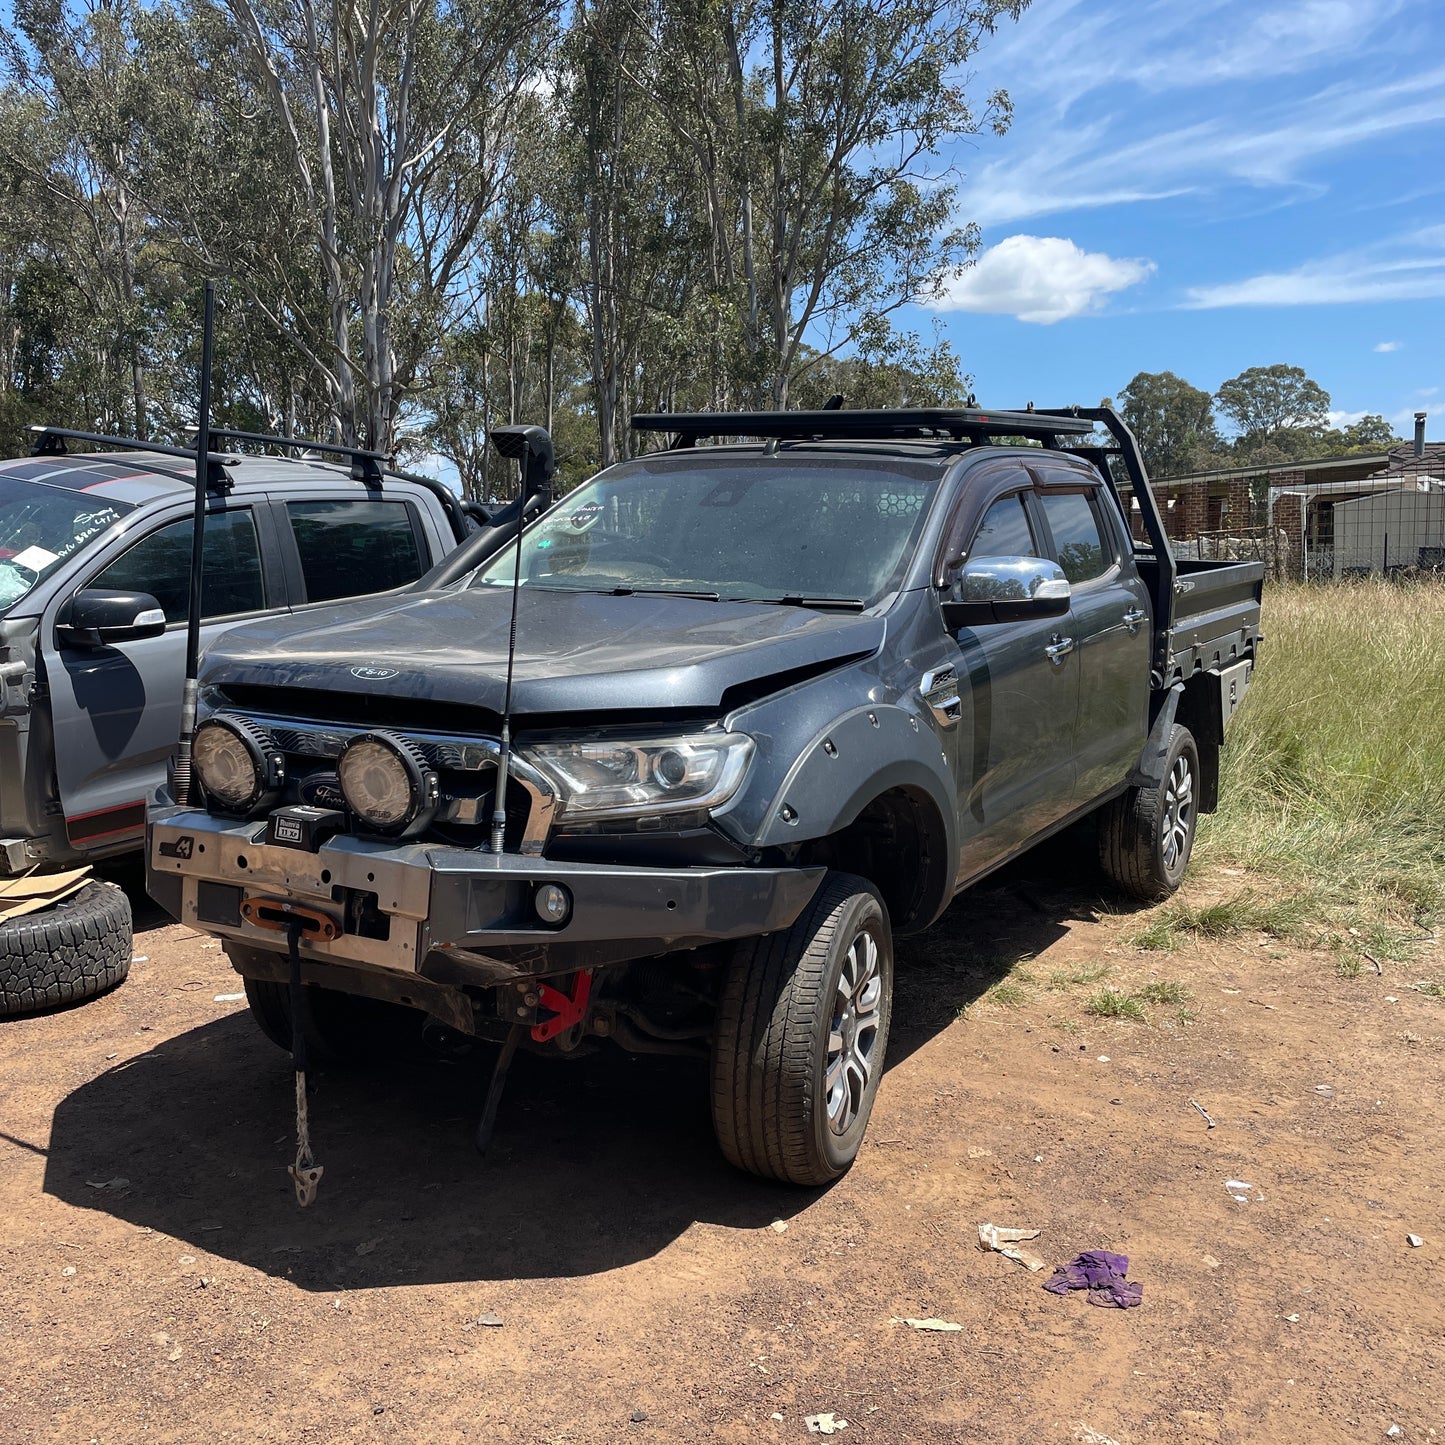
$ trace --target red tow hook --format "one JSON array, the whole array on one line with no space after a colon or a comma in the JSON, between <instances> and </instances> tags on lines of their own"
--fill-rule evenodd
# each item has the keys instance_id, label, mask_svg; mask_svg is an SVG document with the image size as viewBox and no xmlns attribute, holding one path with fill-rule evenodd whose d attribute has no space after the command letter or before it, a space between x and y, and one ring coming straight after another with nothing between
<instances>
[{"instance_id":1,"label":"red tow hook","mask_svg":"<svg viewBox=\"0 0 1445 1445\"><path fill-rule=\"evenodd\" d=\"M538 1001L540 1006L552 1011L555 1017L531 1027L531 1035L534 1041L545 1042L581 1022L586 1015L592 980L591 970L581 970L576 974L572 995L568 995L545 983L538 985Z\"/></svg>"}]
</instances>

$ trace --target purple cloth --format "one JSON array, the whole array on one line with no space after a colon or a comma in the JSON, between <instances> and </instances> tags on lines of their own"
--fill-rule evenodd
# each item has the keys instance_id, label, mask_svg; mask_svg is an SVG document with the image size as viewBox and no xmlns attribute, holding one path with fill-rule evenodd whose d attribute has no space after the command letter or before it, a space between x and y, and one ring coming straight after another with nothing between
<instances>
[{"instance_id":1,"label":"purple cloth","mask_svg":"<svg viewBox=\"0 0 1445 1445\"><path fill-rule=\"evenodd\" d=\"M1127 1281L1128 1261L1126 1256L1102 1250L1082 1252L1066 1265L1057 1266L1053 1275L1043 1286L1046 1290L1062 1296L1073 1290L1087 1290L1090 1304L1105 1307L1129 1308L1138 1306L1142 1301L1142 1284Z\"/></svg>"}]
</instances>

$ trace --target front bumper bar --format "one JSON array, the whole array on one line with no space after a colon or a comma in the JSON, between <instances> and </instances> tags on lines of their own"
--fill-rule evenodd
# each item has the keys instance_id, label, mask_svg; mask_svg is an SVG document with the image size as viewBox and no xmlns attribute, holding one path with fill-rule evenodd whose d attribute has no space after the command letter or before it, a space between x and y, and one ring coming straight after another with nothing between
<instances>
[{"instance_id":1,"label":"front bumper bar","mask_svg":"<svg viewBox=\"0 0 1445 1445\"><path fill-rule=\"evenodd\" d=\"M162 806L151 810L147 841L147 884L153 897L184 924L256 948L285 951L286 933L252 923L240 914L243 903L262 899L272 913L287 906L332 920L337 935L329 940L314 931L301 939L301 952L310 959L460 983L491 984L564 972L778 931L791 925L813 897L823 876L823 868L660 869L549 860L423 843L389 843L336 835L314 853L265 843L265 820L240 822L189 809ZM543 883L561 884L572 896L572 911L560 929L539 922L532 899ZM370 923L352 928L363 912Z\"/></svg>"}]
</instances>

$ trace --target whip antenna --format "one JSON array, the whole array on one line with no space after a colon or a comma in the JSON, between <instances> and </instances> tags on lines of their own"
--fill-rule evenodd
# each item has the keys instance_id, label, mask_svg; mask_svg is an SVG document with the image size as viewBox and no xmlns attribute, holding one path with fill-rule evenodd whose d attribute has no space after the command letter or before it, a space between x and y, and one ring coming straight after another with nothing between
<instances>
[{"instance_id":1,"label":"whip antenna","mask_svg":"<svg viewBox=\"0 0 1445 1445\"><path fill-rule=\"evenodd\" d=\"M509 640L499 756L491 829L491 852L498 854L504 851L505 805L511 754L510 718L518 620L522 534L528 513L535 509L544 510L551 500L551 482L555 468L554 447L549 433L540 426L518 425L496 428L490 432L490 439L500 455L520 462L521 472L517 509Z\"/></svg>"},{"instance_id":2,"label":"whip antenna","mask_svg":"<svg viewBox=\"0 0 1445 1445\"><path fill-rule=\"evenodd\" d=\"M204 541L208 486L215 479L220 459L210 455L211 384L215 294L214 282L208 279L205 284L195 463L195 493L188 598L186 666L183 690L180 731L175 757L173 778L176 803L184 806L192 802L192 748L197 712Z\"/></svg>"}]
</instances>

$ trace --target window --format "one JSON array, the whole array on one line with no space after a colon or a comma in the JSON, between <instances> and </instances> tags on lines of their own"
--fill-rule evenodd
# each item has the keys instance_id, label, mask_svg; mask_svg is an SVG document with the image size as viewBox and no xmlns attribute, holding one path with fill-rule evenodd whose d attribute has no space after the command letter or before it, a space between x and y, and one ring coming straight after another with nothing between
<instances>
[{"instance_id":1,"label":"window","mask_svg":"<svg viewBox=\"0 0 1445 1445\"><path fill-rule=\"evenodd\" d=\"M1042 555L1033 538L1022 493L1016 493L996 500L988 510L976 534L970 553L970 557L1035 556Z\"/></svg>"},{"instance_id":2,"label":"window","mask_svg":"<svg viewBox=\"0 0 1445 1445\"><path fill-rule=\"evenodd\" d=\"M939 466L799 455L714 461L698 452L662 454L610 469L574 492L523 535L521 574L524 585L557 590L611 591L618 588L716 593L721 600L744 602L793 595L854 600L871 606L901 583L936 489ZM482 567L472 585L511 587L515 558L509 547Z\"/></svg>"},{"instance_id":3,"label":"window","mask_svg":"<svg viewBox=\"0 0 1445 1445\"><path fill-rule=\"evenodd\" d=\"M249 509L206 515L203 563L203 618L221 617L265 610L265 602L259 545L253 515ZM155 597L163 609L168 623L184 622L189 617L189 577L193 523L188 517L148 534L86 584L93 588L146 592Z\"/></svg>"},{"instance_id":4,"label":"window","mask_svg":"<svg viewBox=\"0 0 1445 1445\"><path fill-rule=\"evenodd\" d=\"M1054 541L1057 560L1071 584L1083 583L1102 575L1113 562L1112 549L1106 544L1095 508L1086 494L1041 493L1042 506Z\"/></svg>"},{"instance_id":5,"label":"window","mask_svg":"<svg viewBox=\"0 0 1445 1445\"><path fill-rule=\"evenodd\" d=\"M133 509L128 503L100 499L74 487L46 485L12 475L0 475L0 612L26 594L42 577L48 575L55 565Z\"/></svg>"},{"instance_id":6,"label":"window","mask_svg":"<svg viewBox=\"0 0 1445 1445\"><path fill-rule=\"evenodd\" d=\"M308 602L321 602L390 590L415 581L425 569L427 561L413 525L411 508L403 501L288 501L287 508L299 554Z\"/></svg>"}]
</instances>

